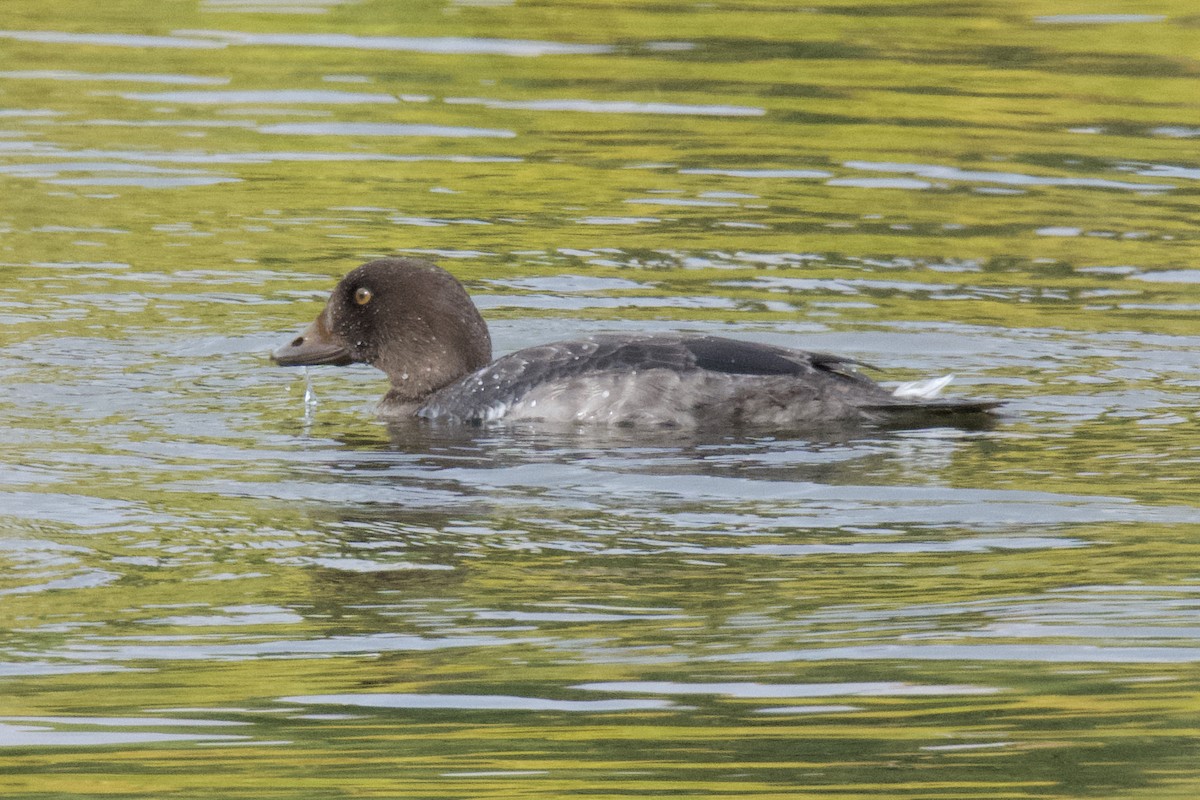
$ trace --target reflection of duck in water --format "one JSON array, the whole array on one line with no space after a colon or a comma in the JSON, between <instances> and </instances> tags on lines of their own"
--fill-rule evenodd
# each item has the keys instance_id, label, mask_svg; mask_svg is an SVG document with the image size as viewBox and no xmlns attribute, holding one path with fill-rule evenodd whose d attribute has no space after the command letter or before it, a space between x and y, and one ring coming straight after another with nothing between
<instances>
[{"instance_id":1,"label":"reflection of duck in water","mask_svg":"<svg viewBox=\"0 0 1200 800\"><path fill-rule=\"evenodd\" d=\"M496 420L709 428L738 426L811 427L822 422L926 424L976 418L999 405L995 402L934 399L950 378L906 385L892 393L858 372L853 359L713 336L686 335L604 334L527 348L492 361L488 328L462 285L444 269L416 258L384 258L367 263L343 277L315 322L271 355L280 366L366 363L385 371L392 383L378 409L389 420L416 416L435 421L481 423Z\"/></svg>"}]
</instances>

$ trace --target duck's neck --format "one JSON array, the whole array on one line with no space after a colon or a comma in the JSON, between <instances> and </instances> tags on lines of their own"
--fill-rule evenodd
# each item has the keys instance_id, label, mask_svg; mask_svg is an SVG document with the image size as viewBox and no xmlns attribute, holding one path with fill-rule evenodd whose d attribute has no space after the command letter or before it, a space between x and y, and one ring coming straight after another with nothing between
<instances>
[{"instance_id":1,"label":"duck's neck","mask_svg":"<svg viewBox=\"0 0 1200 800\"><path fill-rule=\"evenodd\" d=\"M375 365L382 367L390 378L391 386L381 401L379 409L381 414L392 417L409 416L416 412L434 393L472 373L490 361L490 343L484 327L484 338L475 340L473 348L434 346L416 347L409 351L419 353L419 358L396 358L390 363Z\"/></svg>"},{"instance_id":2,"label":"duck's neck","mask_svg":"<svg viewBox=\"0 0 1200 800\"><path fill-rule=\"evenodd\" d=\"M380 407L416 409L434 393L488 364L491 359L491 340L486 324L463 290L459 287L460 296L430 299L422 306L408 310L388 323L389 330L384 337L387 345L371 359L370 363L387 374L392 384Z\"/></svg>"}]
</instances>

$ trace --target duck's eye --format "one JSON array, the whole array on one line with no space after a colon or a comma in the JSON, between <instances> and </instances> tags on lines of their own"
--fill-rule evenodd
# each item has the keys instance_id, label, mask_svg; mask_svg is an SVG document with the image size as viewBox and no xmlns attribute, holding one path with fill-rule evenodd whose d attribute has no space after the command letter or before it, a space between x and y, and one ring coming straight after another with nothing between
<instances>
[{"instance_id":1,"label":"duck's eye","mask_svg":"<svg viewBox=\"0 0 1200 800\"><path fill-rule=\"evenodd\" d=\"M356 290L354 297L355 301L358 305L364 305L370 302L373 296L373 295L370 289L366 287L361 287Z\"/></svg>"}]
</instances>

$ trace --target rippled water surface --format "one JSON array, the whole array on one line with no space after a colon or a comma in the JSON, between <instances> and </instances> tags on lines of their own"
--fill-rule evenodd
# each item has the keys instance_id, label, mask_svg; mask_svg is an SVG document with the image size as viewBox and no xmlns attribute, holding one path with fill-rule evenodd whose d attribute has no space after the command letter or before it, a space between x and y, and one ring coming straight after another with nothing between
<instances>
[{"instance_id":1,"label":"rippled water surface","mask_svg":"<svg viewBox=\"0 0 1200 800\"><path fill-rule=\"evenodd\" d=\"M200 0L75 3L4 0L0 37L0 788L6 797L587 797L1192 798L1200 794L1200 322L1200 20L1191 4L981 3L585 3ZM369 368L283 370L264 355L316 313L338 275L383 253L434 257L467 283L491 325L498 352L596 330L695 331L843 353L882 367L885 382L954 372L953 394L1005 399L1007 414L993 429L705 435L665 431L386 428L370 414L384 380Z\"/></svg>"}]
</instances>

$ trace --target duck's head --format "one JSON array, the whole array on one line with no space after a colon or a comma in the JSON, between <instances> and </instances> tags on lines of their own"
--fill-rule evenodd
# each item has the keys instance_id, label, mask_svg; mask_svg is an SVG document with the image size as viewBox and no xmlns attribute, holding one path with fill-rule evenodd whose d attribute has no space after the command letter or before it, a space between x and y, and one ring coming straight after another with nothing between
<instances>
[{"instance_id":1,"label":"duck's head","mask_svg":"<svg viewBox=\"0 0 1200 800\"><path fill-rule=\"evenodd\" d=\"M491 361L491 341L486 325L463 286L451 274L431 263L417 258L383 258L366 263L347 274L335 287L324 309L308 327L270 355L281 366L366 363L385 371L393 383L389 396L396 400L418 400Z\"/></svg>"}]
</instances>

